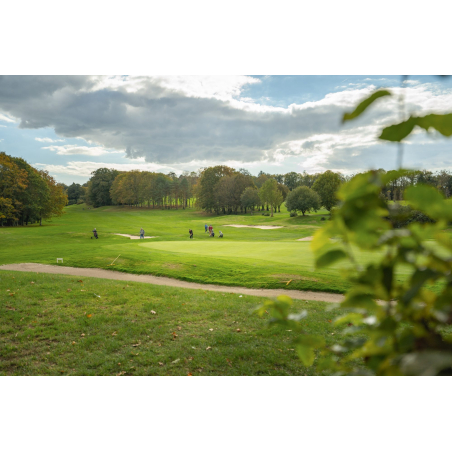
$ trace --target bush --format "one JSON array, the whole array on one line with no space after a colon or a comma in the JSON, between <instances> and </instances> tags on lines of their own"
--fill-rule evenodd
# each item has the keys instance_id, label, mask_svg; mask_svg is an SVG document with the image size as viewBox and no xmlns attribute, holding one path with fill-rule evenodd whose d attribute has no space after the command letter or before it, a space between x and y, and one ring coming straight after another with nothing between
<instances>
[{"instance_id":1,"label":"bush","mask_svg":"<svg viewBox=\"0 0 452 452\"><path fill-rule=\"evenodd\" d=\"M321 221L325 221L326 220L325 217L321 217Z\"/></svg>"},{"instance_id":2,"label":"bush","mask_svg":"<svg viewBox=\"0 0 452 452\"><path fill-rule=\"evenodd\" d=\"M265 216L270 216L270 213L268 212L263 212L262 215Z\"/></svg>"},{"instance_id":3,"label":"bush","mask_svg":"<svg viewBox=\"0 0 452 452\"><path fill-rule=\"evenodd\" d=\"M290 217L294 217L298 216L297 212L293 212L295 211L291 212L290 213Z\"/></svg>"},{"instance_id":4,"label":"bush","mask_svg":"<svg viewBox=\"0 0 452 452\"><path fill-rule=\"evenodd\" d=\"M390 205L388 205L389 215L386 219L389 220L393 228L401 228L406 226L411 223L415 222L423 224L426 223L435 223L435 221L433 220L424 213L418 210L413 210L410 206L406 206L397 203Z\"/></svg>"}]
</instances>

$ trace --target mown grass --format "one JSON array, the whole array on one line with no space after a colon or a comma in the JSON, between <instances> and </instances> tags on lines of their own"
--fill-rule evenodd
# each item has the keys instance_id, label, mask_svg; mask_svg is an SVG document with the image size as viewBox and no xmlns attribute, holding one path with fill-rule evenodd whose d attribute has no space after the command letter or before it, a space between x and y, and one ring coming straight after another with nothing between
<instances>
[{"instance_id":1,"label":"mown grass","mask_svg":"<svg viewBox=\"0 0 452 452\"><path fill-rule=\"evenodd\" d=\"M284 209L272 218L257 214L216 216L190 209L168 211L122 207L107 207L89 210L83 205L66 207L64 215L41 227L35 225L16 228L0 228L0 264L27 262L55 264L57 258L62 257L66 266L106 268L133 273L146 273L203 283L255 287L284 288L291 279L289 288L343 293L349 286L336 269L314 272L314 260L308 242L298 242L297 239L311 235L324 223L321 218L328 218L325 211L315 215L291 218ZM284 228L272 230L224 227L229 224L279 225ZM114 233L138 234L141 227L145 228L146 234L159 237L139 242ZM209 237L204 232L204 223L212 224L217 234L221 229L225 235L223 239ZM95 226L99 232L99 240L91 239L91 231ZM194 240L189 241L188 228L194 229ZM114 267L108 265L119 255Z\"/></svg>"},{"instance_id":2,"label":"mown grass","mask_svg":"<svg viewBox=\"0 0 452 452\"><path fill-rule=\"evenodd\" d=\"M267 328L267 319L258 317L252 310L265 299L251 296L156 286L140 283L127 283L101 279L30 273L0 271L0 375L313 375L316 369L303 367L292 349L293 332L276 327ZM329 312L327 303L308 301L295 301L294 311L305 309L310 313L304 324L306 332L322 335L329 343L343 331L330 322L341 311Z\"/></svg>"},{"instance_id":3,"label":"mown grass","mask_svg":"<svg viewBox=\"0 0 452 452\"><path fill-rule=\"evenodd\" d=\"M301 242L296 239L309 236L325 224L326 212L290 218L288 212L283 209L272 218L257 214L216 216L190 209L182 210L158 210L110 206L89 210L83 205L66 207L64 215L41 227L36 225L14 228L0 228L0 264L30 262L56 265L56 258L63 258L65 266L111 269L130 273L166 276L192 282L259 288L283 288L344 293L351 286L348 280L342 276L341 269L348 266L348 262L341 262L322 270L314 270L314 259L309 242ZM141 227L145 229L147 235L158 236L152 239L134 241L114 233L138 234ZM225 226L233 224L275 225L283 228L271 230ZM223 231L224 238L210 238L204 231L204 223L212 224L216 232ZM355 259L363 264L374 258L371 253L356 251ZM407 274L402 267L397 273L401 280L406 278ZM99 240L91 239L94 226L99 232ZM188 228L194 229L194 240L189 240ZM116 259L114 266L109 265Z\"/></svg>"}]
</instances>

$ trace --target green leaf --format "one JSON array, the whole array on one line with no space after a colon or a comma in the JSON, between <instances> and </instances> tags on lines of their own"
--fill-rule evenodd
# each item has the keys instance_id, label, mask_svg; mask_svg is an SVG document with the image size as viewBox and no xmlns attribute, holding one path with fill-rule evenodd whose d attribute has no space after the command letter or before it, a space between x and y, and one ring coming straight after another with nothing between
<instances>
[{"instance_id":1,"label":"green leaf","mask_svg":"<svg viewBox=\"0 0 452 452\"><path fill-rule=\"evenodd\" d=\"M342 250L338 249L334 250L332 250L328 251L320 256L316 261L316 266L317 268L321 268L327 266L328 266L341 259L347 258L348 257L346 253Z\"/></svg>"},{"instance_id":2,"label":"green leaf","mask_svg":"<svg viewBox=\"0 0 452 452\"><path fill-rule=\"evenodd\" d=\"M378 90L372 94L358 105L353 112L344 114L342 121L343 122L354 119L359 116L376 100L381 97L391 95L390 91L384 90Z\"/></svg>"},{"instance_id":3,"label":"green leaf","mask_svg":"<svg viewBox=\"0 0 452 452\"><path fill-rule=\"evenodd\" d=\"M414 208L422 211L435 220L442 219L452 221L452 203L445 201L443 194L433 187L425 185L417 185L407 188L404 194L405 199Z\"/></svg>"},{"instance_id":4,"label":"green leaf","mask_svg":"<svg viewBox=\"0 0 452 452\"><path fill-rule=\"evenodd\" d=\"M308 346L302 345L297 345L296 347L296 351L302 363L306 366L312 366L313 362L314 362L315 356L313 348Z\"/></svg>"},{"instance_id":5,"label":"green leaf","mask_svg":"<svg viewBox=\"0 0 452 452\"><path fill-rule=\"evenodd\" d=\"M412 116L406 121L384 128L379 138L383 140L397 142L401 141L410 134L416 125L428 131L431 127L446 137L452 136L452 113L443 115L431 114L421 117L414 117Z\"/></svg>"},{"instance_id":6,"label":"green leaf","mask_svg":"<svg viewBox=\"0 0 452 452\"><path fill-rule=\"evenodd\" d=\"M407 121L384 128L379 138L383 140L398 142L402 141L404 138L410 134L417 123L417 118L410 117Z\"/></svg>"},{"instance_id":7,"label":"green leaf","mask_svg":"<svg viewBox=\"0 0 452 452\"><path fill-rule=\"evenodd\" d=\"M286 295L279 295L277 298L277 299L280 303L284 303L290 306L294 303L293 302L292 298Z\"/></svg>"},{"instance_id":8,"label":"green leaf","mask_svg":"<svg viewBox=\"0 0 452 452\"><path fill-rule=\"evenodd\" d=\"M346 299L341 303L341 307L354 308L360 308L372 311L379 309L371 294L361 293L356 293L350 292L346 294Z\"/></svg>"},{"instance_id":9,"label":"green leaf","mask_svg":"<svg viewBox=\"0 0 452 452\"><path fill-rule=\"evenodd\" d=\"M321 348L325 346L325 340L322 336L314 335L305 334L298 336L294 341L295 344L300 345L307 346L315 348Z\"/></svg>"},{"instance_id":10,"label":"green leaf","mask_svg":"<svg viewBox=\"0 0 452 452\"><path fill-rule=\"evenodd\" d=\"M443 115L433 114L427 115L423 117L418 118L417 125L427 131L431 128L435 129L444 136L448 137L452 135L452 113Z\"/></svg>"}]
</instances>

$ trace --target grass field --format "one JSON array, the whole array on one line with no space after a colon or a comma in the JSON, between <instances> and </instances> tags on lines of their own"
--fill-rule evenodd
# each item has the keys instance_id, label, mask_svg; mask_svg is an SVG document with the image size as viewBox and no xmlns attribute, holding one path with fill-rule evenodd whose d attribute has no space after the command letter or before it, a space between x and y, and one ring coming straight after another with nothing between
<instances>
[{"instance_id":1,"label":"grass field","mask_svg":"<svg viewBox=\"0 0 452 452\"><path fill-rule=\"evenodd\" d=\"M291 343L293 333L277 327L267 328L267 319L258 317L252 310L265 299L250 296L163 287L139 283L127 283L99 279L29 273L0 271L0 375L306 375L314 374L315 368L304 368L296 356ZM341 333L341 329L332 324L331 319L341 311L329 312L330 303L295 301L294 312L305 308L309 313L306 331L324 336L329 343Z\"/></svg>"},{"instance_id":2,"label":"grass field","mask_svg":"<svg viewBox=\"0 0 452 452\"><path fill-rule=\"evenodd\" d=\"M270 288L283 288L291 280L289 288L343 293L348 287L337 270L340 266L320 272L314 272L314 264L309 242L301 242L296 240L311 235L324 223L321 218L327 218L326 212L319 212L315 215L291 218L286 211L277 214L272 218L258 214L218 216L195 211L191 209L166 211L117 207L107 207L89 210L83 205L66 207L64 215L41 227L36 225L16 228L0 228L0 264L34 262L54 265L57 258L64 258L64 265L75 267L96 267L134 273L147 273L195 282ZM225 226L231 224L279 225L282 229L266 230ZM147 236L158 236L154 239L134 240L113 234L118 233L138 235L141 227L145 229ZM224 238L210 238L204 231L204 223L212 224L217 234L220 229L224 232ZM100 239L90 239L94 226L98 230ZM188 228L194 229L194 240L189 240ZM119 255L114 267L108 265Z\"/></svg>"},{"instance_id":3,"label":"grass field","mask_svg":"<svg viewBox=\"0 0 452 452\"><path fill-rule=\"evenodd\" d=\"M252 310L264 299L243 295L174 288L116 281L55 275L0 271L0 375L308 375L315 373L315 367L307 369L302 366L291 347L292 331L266 327L266 320L258 317ZM111 269L132 273L161 275L194 282L250 287L302 289L342 293L350 286L340 273L343 263L323 271L315 271L310 243L296 240L312 235L324 222L325 212L303 217L290 218L287 212L277 213L273 218L260 215L216 216L190 210L166 211L117 207L86 209L84 205L67 207L65 215L46 225L0 229L0 264L28 262L56 264L56 258L63 258L65 266ZM342 332L330 322L338 313L329 312L331 306L322 302L296 301L294 310L307 309L309 313L305 326L307 332L322 335L328 341ZM119 233L137 235L141 227L155 239L134 240L114 234ZM204 231L204 223L212 224L216 232L223 230L224 238L210 238ZM279 229L233 228L230 224L283 226ZM359 262L369 262L370 254L357 253ZM100 238L96 240L90 237L95 226ZM188 228L194 229L194 240L189 239ZM402 268L399 278L406 277ZM119 256L114 266L108 265Z\"/></svg>"}]
</instances>

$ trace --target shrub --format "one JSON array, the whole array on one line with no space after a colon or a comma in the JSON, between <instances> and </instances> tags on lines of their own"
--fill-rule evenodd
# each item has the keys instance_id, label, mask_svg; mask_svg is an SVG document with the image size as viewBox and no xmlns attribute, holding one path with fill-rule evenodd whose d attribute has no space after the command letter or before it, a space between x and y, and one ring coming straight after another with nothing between
<instances>
[{"instance_id":1,"label":"shrub","mask_svg":"<svg viewBox=\"0 0 452 452\"><path fill-rule=\"evenodd\" d=\"M292 211L291 213L290 211L290 217L294 217L298 216L298 215L296 211Z\"/></svg>"},{"instance_id":2,"label":"shrub","mask_svg":"<svg viewBox=\"0 0 452 452\"><path fill-rule=\"evenodd\" d=\"M391 224L393 228L401 228L406 226L411 223L415 222L423 224L426 223L435 223L435 221L421 211L412 209L410 206L406 206L397 203L388 206L389 215L385 217Z\"/></svg>"}]
</instances>

